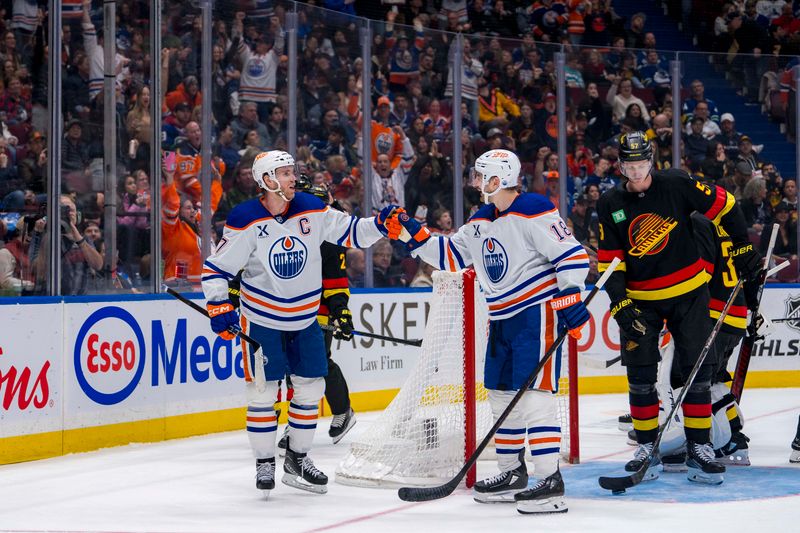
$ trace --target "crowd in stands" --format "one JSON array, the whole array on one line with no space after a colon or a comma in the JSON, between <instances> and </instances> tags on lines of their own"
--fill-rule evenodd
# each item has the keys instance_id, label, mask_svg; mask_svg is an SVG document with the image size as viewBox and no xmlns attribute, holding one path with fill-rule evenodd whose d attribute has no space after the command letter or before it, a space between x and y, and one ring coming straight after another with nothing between
<instances>
[{"instance_id":1,"label":"crowd in stands","mask_svg":"<svg viewBox=\"0 0 800 533\"><path fill-rule=\"evenodd\" d=\"M589 250L598 243L596 203L601 194L621 181L617 165L619 133L646 130L655 146L655 168L671 168L673 122L681 120L681 166L698 179L724 185L734 193L746 211L754 242L762 243L762 229L775 221L782 225L776 256L797 261L797 184L760 156L761 147L735 119L732 109L718 109L700 79L686 79L680 116L673 116L670 70L642 13L625 19L615 13L611 1L409 0L305 2L299 5L297 109L288 109L286 14L292 3L266 0L215 1L212 35L211 95L200 92L202 27L200 12L189 2L164 1L161 51L149 50L148 1L118 2L115 64L117 105L117 258L105 260L104 228L103 71L102 1L85 0L64 10L61 54L64 137L59 162L62 179L62 294L134 290L150 278L150 231L161 230L163 277L169 283L196 284L202 265L198 243L202 168L210 168L214 235L219 236L230 208L258 193L250 172L255 155L264 150L288 148L287 115L296 112L298 170L328 189L339 207L356 215L372 215L363 211L362 125L371 120L372 208L396 202L435 232L453 233L453 187L463 185L465 219L480 205L479 193L468 182L468 171L476 157L490 148L514 149L523 162L522 189L546 194L558 205L560 188L567 187L568 225ZM9 294L43 294L47 292L46 171L47 91L46 6L25 0L0 13L0 230L6 243L0 253L0 287ZM747 39L764 16L755 2L717 6L724 23L711 47L739 46L731 61L747 95L758 97L759 73L786 69L800 28L792 9L781 6L756 41ZM375 287L429 286L432 267L407 256L403 247L384 241L372 248ZM566 51L568 176L558 176L555 51ZM371 79L363 81L359 23L350 14L373 18ZM461 62L461 124L453 124L453 65L456 33L464 33ZM151 117L150 61L159 61L164 99L161 117ZM346 254L351 285L364 286L365 253L354 249ZM212 111L211 159L202 147L201 110ZM161 194L161 228L152 227L151 195ZM372 116L362 116L361 91L370 91ZM151 153L163 161L161 176L149 176ZM454 175L454 145L460 142L462 176ZM791 115L791 84L786 83L784 116ZM160 120L162 137L153 145L152 121ZM749 61L757 47L769 61Z\"/></svg>"}]
</instances>

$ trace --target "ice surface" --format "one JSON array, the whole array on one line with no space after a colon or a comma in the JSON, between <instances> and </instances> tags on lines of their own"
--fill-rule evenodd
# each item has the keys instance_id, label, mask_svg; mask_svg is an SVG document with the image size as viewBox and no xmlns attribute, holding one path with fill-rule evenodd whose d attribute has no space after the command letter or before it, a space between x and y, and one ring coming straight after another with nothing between
<instances>
[{"instance_id":1,"label":"ice surface","mask_svg":"<svg viewBox=\"0 0 800 533\"><path fill-rule=\"evenodd\" d=\"M512 505L479 505L464 488L441 501L408 504L398 499L395 491L346 487L332 482L327 496L305 493L278 483L267 503L254 487L254 464L244 430L154 444L134 445L28 463L0 466L0 531L155 531L159 532L336 531L424 532L511 531L522 527L554 532L579 531L605 532L645 531L798 531L800 514L800 465L788 466L789 448L800 412L800 389L745 390L743 406L753 468L734 467L721 487L697 486L680 474L662 474L660 479L628 490L625 495L613 496L598 487L596 476L617 471L634 451L617 427L617 416L626 411L626 395L582 395L580 418L583 465L564 466L569 512L561 515L521 516ZM340 444L333 446L326 434L330 418L321 420L312 455L318 467L333 478L335 467L355 433L368 430L372 413L358 413L358 424ZM494 461L479 462L479 477L495 473Z\"/></svg>"}]
</instances>

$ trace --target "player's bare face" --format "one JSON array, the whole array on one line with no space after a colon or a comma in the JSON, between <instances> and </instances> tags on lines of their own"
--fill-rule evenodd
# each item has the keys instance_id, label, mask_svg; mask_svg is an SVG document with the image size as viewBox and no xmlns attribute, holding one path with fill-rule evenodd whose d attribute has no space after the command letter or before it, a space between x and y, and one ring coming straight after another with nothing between
<instances>
[{"instance_id":1,"label":"player's bare face","mask_svg":"<svg viewBox=\"0 0 800 533\"><path fill-rule=\"evenodd\" d=\"M296 176L294 166L287 166L276 169L275 174L279 186L285 197L288 201L292 200L295 194L295 188Z\"/></svg>"},{"instance_id":2,"label":"player's bare face","mask_svg":"<svg viewBox=\"0 0 800 533\"><path fill-rule=\"evenodd\" d=\"M648 159L643 161L634 161L621 163L621 171L629 179L629 184L628 188L636 192L645 190L649 187L650 179L651 162Z\"/></svg>"}]
</instances>

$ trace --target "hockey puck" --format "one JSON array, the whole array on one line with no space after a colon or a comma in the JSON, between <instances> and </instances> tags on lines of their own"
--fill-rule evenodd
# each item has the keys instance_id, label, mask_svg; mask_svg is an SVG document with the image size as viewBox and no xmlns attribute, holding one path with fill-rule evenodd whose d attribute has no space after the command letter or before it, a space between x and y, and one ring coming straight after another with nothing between
<instances>
[{"instance_id":1,"label":"hockey puck","mask_svg":"<svg viewBox=\"0 0 800 533\"><path fill-rule=\"evenodd\" d=\"M620 489L622 490L616 490L612 491L612 495L620 495L625 493L627 491L624 489Z\"/></svg>"}]
</instances>

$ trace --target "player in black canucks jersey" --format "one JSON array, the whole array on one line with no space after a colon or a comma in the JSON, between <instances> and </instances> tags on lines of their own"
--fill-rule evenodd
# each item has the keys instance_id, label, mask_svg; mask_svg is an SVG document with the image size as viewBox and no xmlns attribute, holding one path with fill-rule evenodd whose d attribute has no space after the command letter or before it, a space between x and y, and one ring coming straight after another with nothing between
<instances>
[{"instance_id":1,"label":"player in black canucks jersey","mask_svg":"<svg viewBox=\"0 0 800 533\"><path fill-rule=\"evenodd\" d=\"M615 257L623 261L605 285L611 301L611 313L619 325L622 360L627 370L632 418L639 446L633 460L626 465L627 471L636 471L653 451L653 444L658 434L658 395L656 389L659 333L665 320L674 339L681 375L688 376L713 326L708 319L709 299L706 269L697 249L690 219L691 212L697 211L715 224L723 227L734 243L731 253L737 273L746 279L746 293L756 294L755 278L760 265L760 256L749 242L744 218L733 197L722 188L702 184L680 170L653 171L653 150L649 140L643 132L633 132L620 137L620 170L625 179L619 186L604 193L598 203L600 243L598 255L600 272L604 271ZM710 388L714 366L711 358L707 358L694 382L690 384L682 407L686 437L690 480L717 484L722 482L725 467L717 461L710 443L711 411ZM654 479L658 474L651 468L645 479Z\"/></svg>"}]
</instances>

